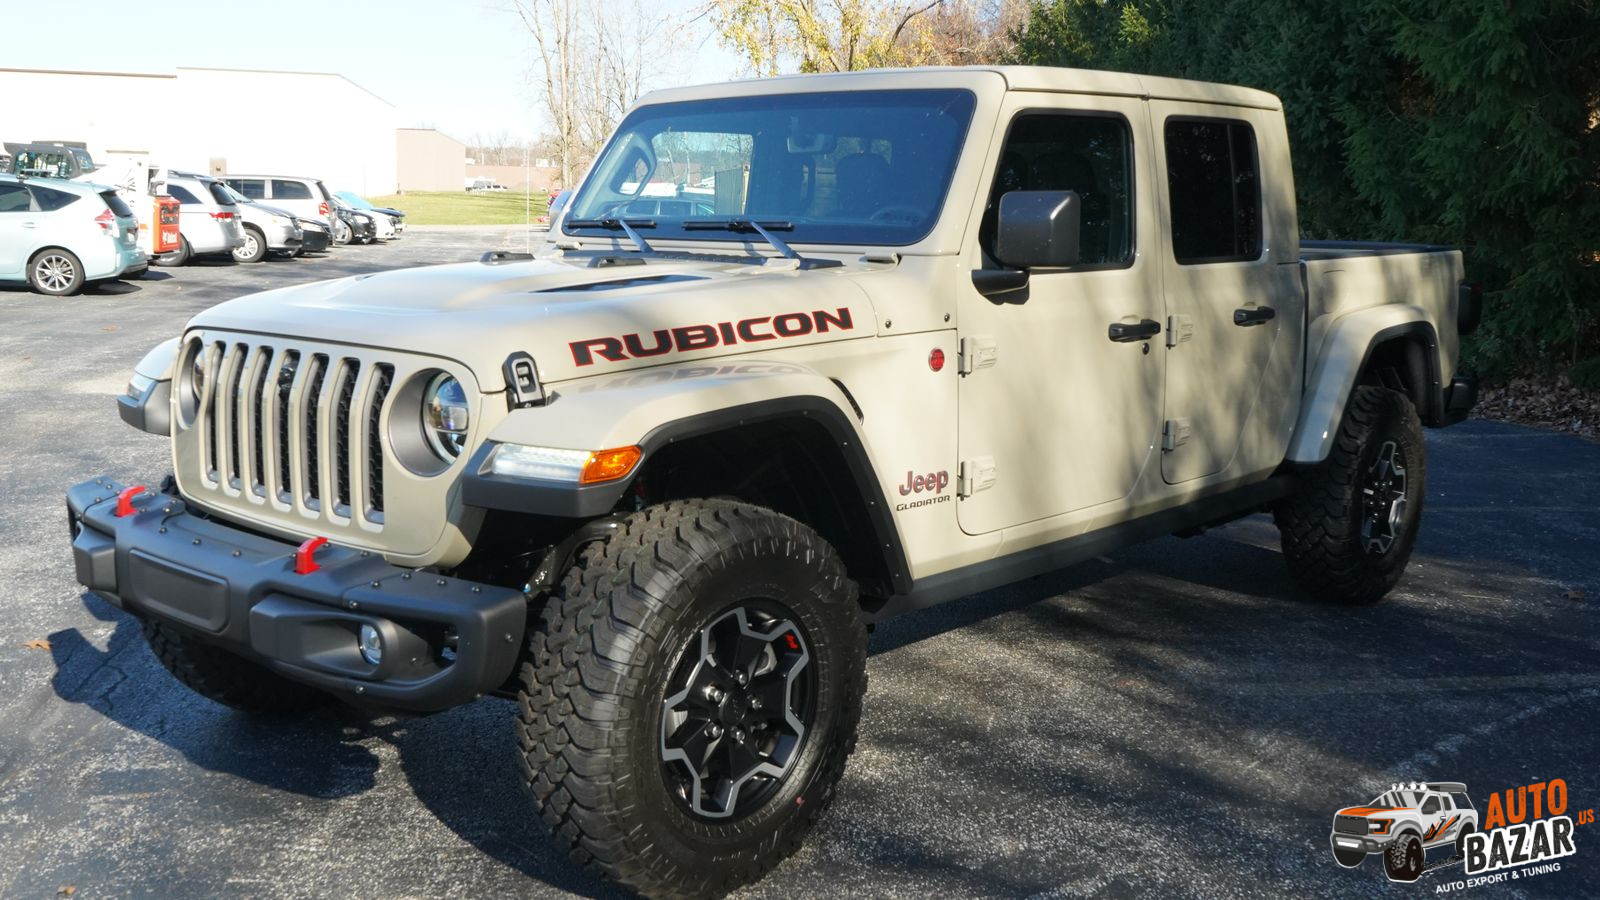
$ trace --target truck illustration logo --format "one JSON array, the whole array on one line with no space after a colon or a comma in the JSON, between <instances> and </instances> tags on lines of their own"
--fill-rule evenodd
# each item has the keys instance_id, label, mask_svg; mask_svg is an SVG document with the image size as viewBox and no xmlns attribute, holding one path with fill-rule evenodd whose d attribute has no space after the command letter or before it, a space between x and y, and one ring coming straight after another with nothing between
<instances>
[{"instance_id":1,"label":"truck illustration logo","mask_svg":"<svg viewBox=\"0 0 1600 900\"><path fill-rule=\"evenodd\" d=\"M1335 862L1346 868L1358 867L1370 854L1382 854L1385 873L1391 881L1414 882L1425 870L1455 863L1465 856L1467 836L1479 829L1479 815L1466 794L1465 784L1450 782L1396 784L1366 805L1345 808L1335 813L1330 841ZM1442 858L1431 866L1427 862L1428 851L1439 851Z\"/></svg>"}]
</instances>

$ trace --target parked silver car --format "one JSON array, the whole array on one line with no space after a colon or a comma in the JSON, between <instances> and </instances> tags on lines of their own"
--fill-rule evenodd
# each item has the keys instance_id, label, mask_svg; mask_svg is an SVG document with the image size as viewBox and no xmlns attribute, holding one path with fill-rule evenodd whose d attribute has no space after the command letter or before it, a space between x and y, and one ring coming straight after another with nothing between
<instances>
[{"instance_id":1,"label":"parked silver car","mask_svg":"<svg viewBox=\"0 0 1600 900\"><path fill-rule=\"evenodd\" d=\"M174 252L158 255L154 260L159 266L182 266L196 255L229 253L245 244L245 234L238 205L220 181L209 176L183 173L170 173L167 180L166 193L180 202L180 249Z\"/></svg>"},{"instance_id":2,"label":"parked silver car","mask_svg":"<svg viewBox=\"0 0 1600 900\"><path fill-rule=\"evenodd\" d=\"M320 179L300 176L236 175L231 173L221 178L228 186L251 200L264 201L304 219L312 219L331 225L333 199L331 193Z\"/></svg>"},{"instance_id":3,"label":"parked silver car","mask_svg":"<svg viewBox=\"0 0 1600 900\"><path fill-rule=\"evenodd\" d=\"M232 251L236 262L251 263L262 261L270 251L295 256L304 244L304 234L298 219L292 212L247 198L225 185L220 183L219 188L229 196L238 207L243 222L244 244Z\"/></svg>"}]
</instances>

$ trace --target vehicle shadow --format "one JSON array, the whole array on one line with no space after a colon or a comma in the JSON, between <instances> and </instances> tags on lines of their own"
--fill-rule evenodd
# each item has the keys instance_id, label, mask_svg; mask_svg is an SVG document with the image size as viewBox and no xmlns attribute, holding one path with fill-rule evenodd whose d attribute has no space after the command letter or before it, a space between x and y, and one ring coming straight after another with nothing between
<instances>
[{"instance_id":1,"label":"vehicle shadow","mask_svg":"<svg viewBox=\"0 0 1600 900\"><path fill-rule=\"evenodd\" d=\"M359 713L335 704L315 712L288 717L259 717L240 714L189 692L166 673L147 648L138 621L90 593L82 594L83 606L98 620L117 623L103 651L94 645L75 627L48 635L55 670L50 686L65 702L87 706L126 729L143 734L183 754L190 763L210 771L228 774L274 789L314 798L329 799L359 794L375 786L379 758L360 743Z\"/></svg>"}]
</instances>

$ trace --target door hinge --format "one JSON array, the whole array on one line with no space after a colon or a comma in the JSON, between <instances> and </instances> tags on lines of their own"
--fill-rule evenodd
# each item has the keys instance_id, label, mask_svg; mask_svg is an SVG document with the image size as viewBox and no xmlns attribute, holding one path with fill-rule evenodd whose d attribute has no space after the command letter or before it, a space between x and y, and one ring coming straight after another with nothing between
<instances>
[{"instance_id":1,"label":"door hinge","mask_svg":"<svg viewBox=\"0 0 1600 900\"><path fill-rule=\"evenodd\" d=\"M962 375L970 374L976 370L995 367L997 359L997 342L995 338L986 336L963 337L959 343L958 373Z\"/></svg>"},{"instance_id":2,"label":"door hinge","mask_svg":"<svg viewBox=\"0 0 1600 900\"><path fill-rule=\"evenodd\" d=\"M957 493L958 497L968 497L979 491L992 487L996 479L996 465L993 457L986 456L962 461L958 466Z\"/></svg>"},{"instance_id":3,"label":"door hinge","mask_svg":"<svg viewBox=\"0 0 1600 900\"><path fill-rule=\"evenodd\" d=\"M1169 419L1164 423L1162 446L1163 451L1171 451L1187 442L1191 435L1191 424L1188 418Z\"/></svg>"},{"instance_id":4,"label":"door hinge","mask_svg":"<svg viewBox=\"0 0 1600 900\"><path fill-rule=\"evenodd\" d=\"M1194 334L1194 325L1191 317L1187 315L1173 315L1168 317L1167 340L1167 347L1174 347L1179 343L1191 340Z\"/></svg>"}]
</instances>

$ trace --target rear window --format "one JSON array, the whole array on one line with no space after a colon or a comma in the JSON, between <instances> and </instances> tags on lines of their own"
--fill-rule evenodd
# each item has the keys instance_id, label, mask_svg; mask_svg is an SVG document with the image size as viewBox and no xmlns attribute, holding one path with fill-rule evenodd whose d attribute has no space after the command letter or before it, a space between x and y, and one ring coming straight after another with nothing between
<instances>
[{"instance_id":1,"label":"rear window","mask_svg":"<svg viewBox=\"0 0 1600 900\"><path fill-rule=\"evenodd\" d=\"M312 199L312 194L309 187L302 182L272 179L272 193L273 199L286 199L290 200L305 199Z\"/></svg>"},{"instance_id":2,"label":"rear window","mask_svg":"<svg viewBox=\"0 0 1600 900\"><path fill-rule=\"evenodd\" d=\"M29 186L40 209L44 211L53 211L61 209L80 199L80 195L38 186Z\"/></svg>"},{"instance_id":3,"label":"rear window","mask_svg":"<svg viewBox=\"0 0 1600 900\"><path fill-rule=\"evenodd\" d=\"M0 183L0 212L24 212L31 211L30 199L26 188L14 183Z\"/></svg>"},{"instance_id":4,"label":"rear window","mask_svg":"<svg viewBox=\"0 0 1600 900\"><path fill-rule=\"evenodd\" d=\"M258 179L226 179L226 183L231 187L247 198L257 200L265 198L265 181Z\"/></svg>"},{"instance_id":5,"label":"rear window","mask_svg":"<svg viewBox=\"0 0 1600 900\"><path fill-rule=\"evenodd\" d=\"M182 204L200 204L202 201L194 194L185 188L174 184L169 183L167 190L168 193Z\"/></svg>"},{"instance_id":6,"label":"rear window","mask_svg":"<svg viewBox=\"0 0 1600 900\"><path fill-rule=\"evenodd\" d=\"M1262 241L1258 168L1253 129L1245 122L1232 120L1168 119L1165 128L1173 251L1179 264L1246 261L1260 258Z\"/></svg>"},{"instance_id":7,"label":"rear window","mask_svg":"<svg viewBox=\"0 0 1600 900\"><path fill-rule=\"evenodd\" d=\"M206 185L210 194L217 203L223 205L235 205L235 201L228 191L225 185L217 182L208 182Z\"/></svg>"},{"instance_id":8,"label":"rear window","mask_svg":"<svg viewBox=\"0 0 1600 900\"><path fill-rule=\"evenodd\" d=\"M135 214L132 209L118 194L112 191L101 192L100 196L115 216L127 218L136 218Z\"/></svg>"}]
</instances>

